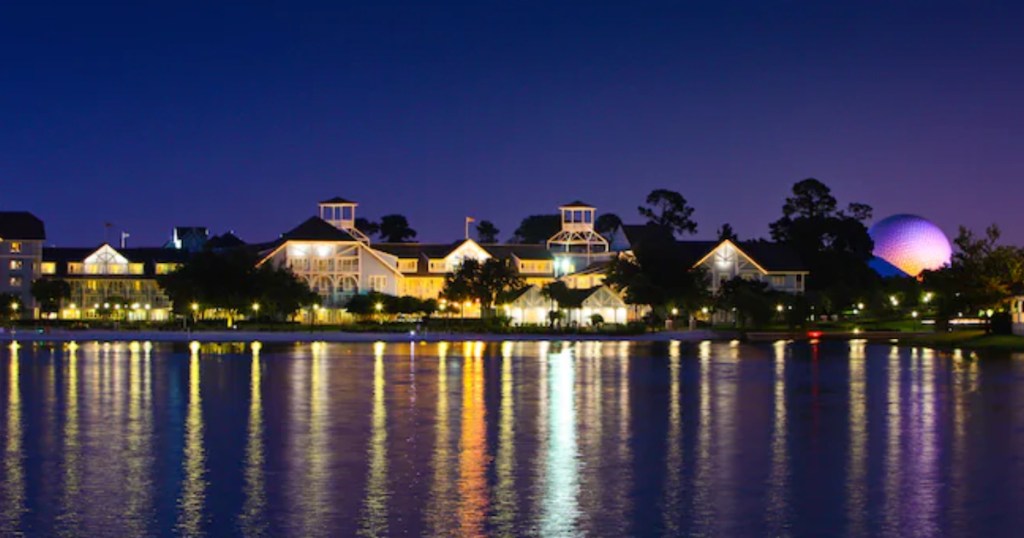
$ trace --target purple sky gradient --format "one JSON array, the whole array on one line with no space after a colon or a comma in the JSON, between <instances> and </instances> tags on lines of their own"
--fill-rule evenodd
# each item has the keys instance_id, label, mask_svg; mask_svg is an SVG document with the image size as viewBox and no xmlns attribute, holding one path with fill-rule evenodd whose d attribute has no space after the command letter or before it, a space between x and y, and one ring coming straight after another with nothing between
<instances>
[{"instance_id":1,"label":"purple sky gradient","mask_svg":"<svg viewBox=\"0 0 1024 538\"><path fill-rule=\"evenodd\" d=\"M1024 243L1024 5L994 3L693 3L687 8L633 1L613 7L581 3L368 4L364 7L284 3L222 7L180 4L60 6L17 2L0 5L0 209L30 209L46 221L51 244L88 246L102 241L107 220L132 233L132 244L160 244L174 225L206 225L217 233L231 229L248 241L270 240L314 213L316 200L338 195L358 200L362 217L403 212L427 242L461 238L464 215L495 221L506 240L524 215L553 211L558 204L578 198L637 222L636 207L654 187L678 190L691 201L704 238L729 221L743 238L765 236L793 182L813 176L832 186L841 202L860 201L873 205L877 219L896 213L922 214L953 235L959 223L978 229L997 221L1009 242Z\"/></svg>"}]
</instances>

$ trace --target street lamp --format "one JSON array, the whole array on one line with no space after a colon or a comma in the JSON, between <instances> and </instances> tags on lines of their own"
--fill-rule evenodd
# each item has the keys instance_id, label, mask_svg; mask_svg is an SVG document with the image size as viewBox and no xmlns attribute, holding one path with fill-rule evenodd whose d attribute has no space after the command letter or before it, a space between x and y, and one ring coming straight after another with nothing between
<instances>
[{"instance_id":1,"label":"street lamp","mask_svg":"<svg viewBox=\"0 0 1024 538\"><path fill-rule=\"evenodd\" d=\"M378 317L379 324L383 325L383 319L381 315L383 309L383 305L381 302L377 302L374 306Z\"/></svg>"}]
</instances>

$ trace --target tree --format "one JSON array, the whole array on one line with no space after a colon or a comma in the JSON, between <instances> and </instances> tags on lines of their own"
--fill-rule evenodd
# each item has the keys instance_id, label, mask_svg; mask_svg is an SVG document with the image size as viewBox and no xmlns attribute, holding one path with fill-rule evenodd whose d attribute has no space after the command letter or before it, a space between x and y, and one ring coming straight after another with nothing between
<instances>
[{"instance_id":1,"label":"tree","mask_svg":"<svg viewBox=\"0 0 1024 538\"><path fill-rule=\"evenodd\" d=\"M546 215L531 215L522 220L519 226L515 231L511 242L525 244L535 244L544 243L561 230L561 216L557 214L548 214Z\"/></svg>"},{"instance_id":2,"label":"tree","mask_svg":"<svg viewBox=\"0 0 1024 538\"><path fill-rule=\"evenodd\" d=\"M380 231L380 226L375 222L369 220L363 217L357 217L354 222L355 228L368 237L376 236Z\"/></svg>"},{"instance_id":3,"label":"tree","mask_svg":"<svg viewBox=\"0 0 1024 538\"><path fill-rule=\"evenodd\" d=\"M719 242L727 240L734 242L738 242L738 237L730 223L724 223L717 231L718 240Z\"/></svg>"},{"instance_id":4,"label":"tree","mask_svg":"<svg viewBox=\"0 0 1024 538\"><path fill-rule=\"evenodd\" d=\"M408 221L405 216L398 214L384 215L380 220L379 229L379 235L382 241L396 243L409 242L417 236L417 232L410 227Z\"/></svg>"},{"instance_id":5,"label":"tree","mask_svg":"<svg viewBox=\"0 0 1024 538\"><path fill-rule=\"evenodd\" d=\"M57 279L42 278L37 280L32 283L31 290L32 295L40 305L40 310L47 313L58 312L60 309L62 301L69 298L71 294L71 287L65 280Z\"/></svg>"},{"instance_id":6,"label":"tree","mask_svg":"<svg viewBox=\"0 0 1024 538\"><path fill-rule=\"evenodd\" d=\"M638 211L640 215L648 219L649 223L669 229L675 235L697 233L697 224L691 218L694 210L680 193L664 189L655 189L646 198L646 206L639 206Z\"/></svg>"},{"instance_id":7,"label":"tree","mask_svg":"<svg viewBox=\"0 0 1024 538\"><path fill-rule=\"evenodd\" d=\"M455 272L449 273L445 278L445 285L442 295L445 299L455 302L463 302L469 300L479 301L483 313L487 313L497 302L502 301L516 291L522 289L526 284L508 260L491 258L482 263L473 259L466 259Z\"/></svg>"},{"instance_id":8,"label":"tree","mask_svg":"<svg viewBox=\"0 0 1024 538\"><path fill-rule=\"evenodd\" d=\"M1002 233L995 224L986 229L983 237L962 226L954 242L956 249L949 266L933 271L925 271L922 275L925 288L935 292L935 308L939 324L943 325L950 319L961 314L974 315L981 311L998 308L1012 296L1024 292L1024 248L998 244Z\"/></svg>"},{"instance_id":9,"label":"tree","mask_svg":"<svg viewBox=\"0 0 1024 538\"><path fill-rule=\"evenodd\" d=\"M769 290L767 283L737 277L722 283L715 298L716 306L719 310L730 311L735 314L737 327L762 326L769 322L778 303L776 295Z\"/></svg>"},{"instance_id":10,"label":"tree","mask_svg":"<svg viewBox=\"0 0 1024 538\"><path fill-rule=\"evenodd\" d=\"M659 316L672 307L688 312L693 312L705 305L708 299L707 273L702 269L691 269L691 261L680 247L669 229L650 224L633 246L633 256L622 256L612 259L607 268L605 283L623 292L627 303L649 305Z\"/></svg>"},{"instance_id":11,"label":"tree","mask_svg":"<svg viewBox=\"0 0 1024 538\"><path fill-rule=\"evenodd\" d=\"M606 237L614 232L624 224L618 215L611 213L604 213L597 217L595 221L594 228L597 233Z\"/></svg>"},{"instance_id":12,"label":"tree","mask_svg":"<svg viewBox=\"0 0 1024 538\"><path fill-rule=\"evenodd\" d=\"M198 303L204 309L212 308L226 311L230 323L241 312L248 312L253 303L259 303L261 314L283 318L289 316L303 306L313 303L317 297L304 282L295 277L289 270L268 265L256 266L257 260L254 255L240 250L222 253L204 252L195 255L182 267L173 273L159 277L158 283L171 300L176 311L180 313L188 313L191 303Z\"/></svg>"},{"instance_id":13,"label":"tree","mask_svg":"<svg viewBox=\"0 0 1024 538\"><path fill-rule=\"evenodd\" d=\"M838 203L828 186L815 179L809 178L796 183L784 204L782 217L770 225L773 240L790 245L800 256L810 271L807 287L808 294L815 298L825 313L843 309L865 293L872 293L880 287L881 279L868 265L873 256L873 242L864 223L871 217L871 207L864 204L851 203L845 211L837 210Z\"/></svg>"},{"instance_id":14,"label":"tree","mask_svg":"<svg viewBox=\"0 0 1024 538\"><path fill-rule=\"evenodd\" d=\"M483 220L476 225L476 229L478 237L478 241L481 243L496 243L500 231L490 220Z\"/></svg>"}]
</instances>

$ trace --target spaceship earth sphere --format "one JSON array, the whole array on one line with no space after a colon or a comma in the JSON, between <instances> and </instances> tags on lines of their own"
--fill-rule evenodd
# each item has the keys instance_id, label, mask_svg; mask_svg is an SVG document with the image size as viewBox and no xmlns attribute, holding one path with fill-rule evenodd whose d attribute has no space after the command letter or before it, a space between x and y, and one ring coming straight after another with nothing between
<instances>
[{"instance_id":1,"label":"spaceship earth sphere","mask_svg":"<svg viewBox=\"0 0 1024 538\"><path fill-rule=\"evenodd\" d=\"M911 276L919 276L922 271L937 269L950 262L952 251L950 241L941 229L933 223L919 216L903 214L897 214L881 220L871 227L869 233L874 242L874 255L890 263Z\"/></svg>"}]
</instances>

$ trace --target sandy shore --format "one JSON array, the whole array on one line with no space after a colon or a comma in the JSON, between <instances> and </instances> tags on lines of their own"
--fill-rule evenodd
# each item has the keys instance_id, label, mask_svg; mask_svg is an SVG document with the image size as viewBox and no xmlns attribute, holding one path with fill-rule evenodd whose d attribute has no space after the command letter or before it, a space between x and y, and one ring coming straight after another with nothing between
<instances>
[{"instance_id":1,"label":"sandy shore","mask_svg":"<svg viewBox=\"0 0 1024 538\"><path fill-rule=\"evenodd\" d=\"M22 330L0 333L0 342L45 342L96 341L204 342L252 342L257 341L265 343L315 342L399 342L418 341L433 342L448 341L452 342L471 341L497 342L510 341L649 341L653 342L678 341L730 340L734 335L705 330L685 331L671 331L634 335L565 334L559 335L535 334L505 334L426 332L414 334L404 333L374 333L316 332L205 331L197 332L173 331L140 331L88 330L76 331L56 330L48 332Z\"/></svg>"}]
</instances>

